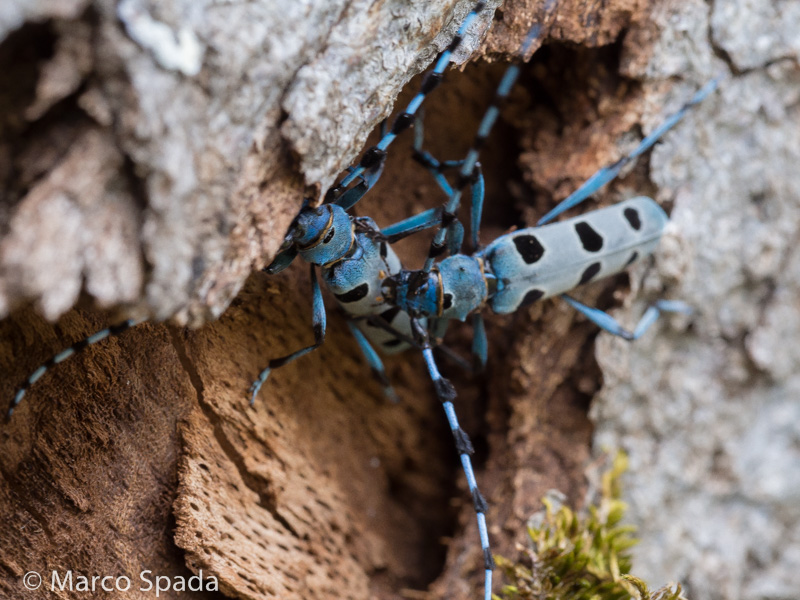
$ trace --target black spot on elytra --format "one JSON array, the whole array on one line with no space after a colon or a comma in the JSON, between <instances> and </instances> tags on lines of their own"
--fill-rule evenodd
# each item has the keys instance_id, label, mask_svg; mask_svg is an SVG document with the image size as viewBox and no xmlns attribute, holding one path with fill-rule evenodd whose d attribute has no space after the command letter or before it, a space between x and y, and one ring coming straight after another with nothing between
<instances>
[{"instance_id":1,"label":"black spot on elytra","mask_svg":"<svg viewBox=\"0 0 800 600\"><path fill-rule=\"evenodd\" d=\"M641 227L641 222L638 211L636 209L628 207L624 211L624 215L627 221L628 221L632 228L638 231Z\"/></svg>"},{"instance_id":2,"label":"black spot on elytra","mask_svg":"<svg viewBox=\"0 0 800 600\"><path fill-rule=\"evenodd\" d=\"M448 294L444 294L443 299L443 309L446 310L452 307L452 302L453 298L452 294L446 293Z\"/></svg>"},{"instance_id":3,"label":"black spot on elytra","mask_svg":"<svg viewBox=\"0 0 800 600\"><path fill-rule=\"evenodd\" d=\"M528 292L523 299L518 308L530 305L537 301L544 296L544 290L534 289Z\"/></svg>"},{"instance_id":4,"label":"black spot on elytra","mask_svg":"<svg viewBox=\"0 0 800 600\"><path fill-rule=\"evenodd\" d=\"M513 241L519 254L527 264L532 264L541 259L545 251L544 248L535 236L529 234L525 234L514 237Z\"/></svg>"},{"instance_id":5,"label":"black spot on elytra","mask_svg":"<svg viewBox=\"0 0 800 600\"><path fill-rule=\"evenodd\" d=\"M335 229L333 226L326 235L323 241L323 244L326 244L331 241L335 234Z\"/></svg>"},{"instance_id":6,"label":"black spot on elytra","mask_svg":"<svg viewBox=\"0 0 800 600\"><path fill-rule=\"evenodd\" d=\"M369 290L369 286L366 282L342 294L335 294L335 296L341 303L349 303L358 301L364 298L367 294Z\"/></svg>"},{"instance_id":7,"label":"black spot on elytra","mask_svg":"<svg viewBox=\"0 0 800 600\"><path fill-rule=\"evenodd\" d=\"M601 269L601 264L598 262L594 262L586 268L580 278L579 285L585 284L591 280Z\"/></svg>"},{"instance_id":8,"label":"black spot on elytra","mask_svg":"<svg viewBox=\"0 0 800 600\"><path fill-rule=\"evenodd\" d=\"M381 313L379 317L387 323L391 324L395 318L401 311L400 307L395 306Z\"/></svg>"},{"instance_id":9,"label":"black spot on elytra","mask_svg":"<svg viewBox=\"0 0 800 600\"><path fill-rule=\"evenodd\" d=\"M581 221L575 224L575 229L585 250L592 252L597 252L603 247L603 239L601 235L585 221Z\"/></svg>"},{"instance_id":10,"label":"black spot on elytra","mask_svg":"<svg viewBox=\"0 0 800 600\"><path fill-rule=\"evenodd\" d=\"M639 256L637 251L633 251L631 255L625 265L626 267L628 266L637 260Z\"/></svg>"}]
</instances>

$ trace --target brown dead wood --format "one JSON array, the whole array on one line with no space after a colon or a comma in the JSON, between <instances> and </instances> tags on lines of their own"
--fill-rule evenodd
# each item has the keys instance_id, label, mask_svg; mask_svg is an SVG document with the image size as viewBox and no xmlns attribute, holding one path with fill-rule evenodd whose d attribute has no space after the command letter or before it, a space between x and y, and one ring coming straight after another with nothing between
<instances>
[{"instance_id":1,"label":"brown dead wood","mask_svg":"<svg viewBox=\"0 0 800 600\"><path fill-rule=\"evenodd\" d=\"M267 359L295 349L311 340L307 270L298 266L277 277L254 273L231 305L226 306L250 269L268 262L306 189L286 141L264 123L244 158L198 152L199 194L226 200L196 207L208 217L192 235L195 249L179 248L173 259L177 287L185 269L196 269L189 286L163 293L149 285L168 261L151 253L170 250L148 238L155 213L169 211L152 203L163 194L149 172L158 158L147 144L136 144L130 105L105 106L109 88L122 87L112 98L125 98L122 56L137 49L109 24L99 8L30 23L8 37L0 51L20 53L29 44L51 44L49 50L30 54L19 71L66 68L62 87L24 80L24 97L7 99L21 121L5 123L0 162L5 189L3 243L17 248L20 265L40 249L38 235L52 235L64 256L44 251L36 268L5 269L8 309L33 299L42 313L55 317L71 305L82 285L84 306L93 298L106 307L136 306L154 316L198 322L227 308L220 318L196 330L149 323L57 367L33 387L11 424L0 426L0 596L42 598L21 588L20 577L28 570L137 575L142 569L173 576L202 572L219 578L221 591L201 598L398 598L407 589L431 591L429 597L475 598L480 584L480 557L474 518L449 437L419 356L409 353L386 361L402 400L396 407L384 401L337 311L331 310L325 347L271 377L254 408L247 405L247 387ZM528 66L482 159L489 188L484 241L514 225L528 224L602 164L618 157L617 140L636 126L641 110L638 83L622 75L647 56L650 31L647 0L616 0L612 2L563 2L546 21L545 46ZM549 302L491 323L489 372L475 378L448 370L460 394L458 407L477 448L478 479L491 506L489 519L494 550L508 555L524 537L524 523L548 488L557 487L580 503L591 432L586 403L600 383L590 344L595 331L557 303ZM426 138L435 155L453 159L466 149L505 64L545 2L507 2L476 61L462 73L451 71L426 108ZM0 326L1 398L9 399L16 384L51 354L104 326L114 315L72 310L51 326L29 308L18 308ZM442 201L430 178L410 160L408 136L392 148L386 175L356 212L387 224ZM84 39L127 44L108 64L97 64L96 54L67 68L62 53L90 52ZM426 246L412 241L397 246L407 264L418 264ZM610 305L610 289L622 280L586 292L581 298ZM637 168L625 183L647 193L646 168ZM79 287L52 297L45 292L67 278ZM211 264L206 236L227 241ZM457 329L453 344L461 351L468 347L467 334Z\"/></svg>"}]
</instances>

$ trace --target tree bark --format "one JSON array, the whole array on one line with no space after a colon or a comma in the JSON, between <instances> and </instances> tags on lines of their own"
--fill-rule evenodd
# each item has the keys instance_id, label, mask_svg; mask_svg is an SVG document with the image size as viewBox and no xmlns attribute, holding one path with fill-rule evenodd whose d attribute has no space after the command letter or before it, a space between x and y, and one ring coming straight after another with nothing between
<instances>
[{"instance_id":1,"label":"tree bark","mask_svg":"<svg viewBox=\"0 0 800 600\"><path fill-rule=\"evenodd\" d=\"M304 196L316 199L376 136L368 133L417 91L420 73L448 41L473 2L148 3L140 0L66 2L19 2L0 8L0 94L4 106L0 139L0 316L2 398L52 354L122 316L143 315L153 320L51 369L34 385L9 424L0 425L0 597L45 598L52 572L131 577L131 597L149 598L139 575L217 578L220 590L199 594L208 598L465 598L478 596L482 564L473 509L421 358L413 351L386 361L401 404L386 404L336 310L330 310L324 347L272 375L251 409L246 390L265 362L311 341L307 269L296 265L276 277L250 273L271 261ZM656 259L613 281L582 288L576 295L630 323L657 297L681 298L698 308L695 316L665 318L646 337L630 345L600 334L561 303L547 301L507 317L489 317L490 364L481 377L447 370L459 393L458 412L475 444L479 483L491 506L488 518L494 551L512 558L546 489L558 488L580 505L591 485L586 471L607 448L624 447L632 458L628 497L643 541L634 572L656 585L678 578L695 598L790 598L800 584L797 553L787 549L800 542L798 364L800 263L798 57L796 8L768 3L623 0L600 2L514 0L498 9L487 37L481 42L494 2L457 59L476 58L462 73L452 69L425 104L425 145L439 158L463 157L500 77L535 20L544 33L481 157L487 184L484 243L514 226L528 226L601 166L618 159L713 76L721 87L587 208L646 193L671 209L674 224ZM385 174L355 211L386 226L444 200L427 173L410 159L410 132L391 147ZM421 265L429 241L414 237L397 245L405 266ZM454 329L451 344L464 354L469 347L469 328ZM43 588L27 591L22 578L28 570L43 574ZM172 588L160 597L189 596Z\"/></svg>"}]
</instances>

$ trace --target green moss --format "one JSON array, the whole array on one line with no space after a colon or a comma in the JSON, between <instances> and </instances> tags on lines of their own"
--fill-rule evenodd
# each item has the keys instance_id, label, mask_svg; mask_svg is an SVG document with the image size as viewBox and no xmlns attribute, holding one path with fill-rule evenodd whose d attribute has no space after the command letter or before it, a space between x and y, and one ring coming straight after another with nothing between
<instances>
[{"instance_id":1,"label":"green moss","mask_svg":"<svg viewBox=\"0 0 800 600\"><path fill-rule=\"evenodd\" d=\"M628 467L627 455L619 451L608 471L603 474L600 497L597 504L589 506L585 514L580 514L548 498L543 498L544 510L527 529L532 543L521 551L520 561L516 562L497 555L496 560L509 582L495 600L684 600L679 584L674 591L668 586L651 593L644 582L630 574L632 560L630 550L637 542L633 535L635 527L620 524L628 506L621 500L621 477Z\"/></svg>"}]
</instances>

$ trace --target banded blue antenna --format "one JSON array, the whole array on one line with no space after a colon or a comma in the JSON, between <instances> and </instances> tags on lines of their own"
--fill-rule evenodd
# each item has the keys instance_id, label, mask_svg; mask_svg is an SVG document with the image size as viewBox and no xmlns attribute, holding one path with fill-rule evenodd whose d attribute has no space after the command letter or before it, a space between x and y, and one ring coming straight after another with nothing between
<instances>
[{"instance_id":1,"label":"banded blue antenna","mask_svg":"<svg viewBox=\"0 0 800 600\"><path fill-rule=\"evenodd\" d=\"M485 186L478 159L480 151L499 115L500 108L513 87L520 73L520 65L515 63L507 68L496 90L492 101L481 121L473 143L463 160L440 162L422 148L422 135L421 118L416 129L414 143L415 159L431 172L442 190L449 196L442 213L441 223L434 237L423 269L423 273L430 273L436 259L447 250L454 255L460 252L463 230L456 216L463 188L470 184L472 189L471 220L471 238L473 246L477 248L479 241L479 225L481 220ZM478 488L471 459L474 449L467 433L460 427L453 401L456 395L453 385L440 374L433 353L430 330L425 330L416 319L412 320L429 374L446 416L468 485L476 515L484 565L484 600L491 600L493 572L495 565L491 550L486 517L488 505ZM474 334L473 343L473 354L476 368L481 368L486 364L487 346L483 320L477 312L473 317ZM542 32L541 24L536 23L529 31L519 54L524 57ZM458 168L455 186L450 186L442 172L451 168ZM556 0L550 0L544 10L550 11ZM446 328L447 320L443 318L437 325L443 325L441 332Z\"/></svg>"},{"instance_id":2,"label":"banded blue antenna","mask_svg":"<svg viewBox=\"0 0 800 600\"><path fill-rule=\"evenodd\" d=\"M616 178L624 167L648 150L668 131L682 119L692 107L700 103L718 87L718 79L713 79L695 93L691 99L642 140L632 152L613 163L600 169L586 180L582 185L555 207L538 220L537 225L544 225L567 210L576 206L594 194L607 184Z\"/></svg>"},{"instance_id":3,"label":"banded blue antenna","mask_svg":"<svg viewBox=\"0 0 800 600\"><path fill-rule=\"evenodd\" d=\"M479 150L498 117L500 103L509 93L519 73L519 66L513 65L506 70L491 105L482 119L472 147L463 160L440 162L422 148L422 128L418 126L415 136L415 158L429 170L449 198L423 270L401 272L385 279L382 289L389 303L409 313L417 347L421 348L429 374L449 424L474 503L484 560L484 599L491 599L493 563L486 521L487 504L478 489L470 456L474 448L459 425L454 405L455 389L440 373L433 354L433 345L443 337L448 321L472 316L474 332L472 352L476 366L485 365L487 357L487 344L481 309L486 306L499 315L512 312L543 298L558 295L602 329L627 340L637 339L665 312L691 313L691 308L681 301L657 300L646 312L632 331L626 329L608 314L580 303L564 294L575 287L618 272L654 250L668 219L666 214L652 199L640 197L566 221L545 227L535 226L501 236L484 248L479 248L478 239L484 192L478 161ZM600 171L570 197L563 210L578 203L595 190L617 176L620 169L646 151L693 106L705 98L717 85L712 82L693 96L687 104L642 141L629 156ZM462 190L468 184L472 186L472 240L477 249L473 255L463 255L452 240L459 235L453 227ZM523 56L542 30L536 25L526 40ZM444 170L457 168L457 180L452 186L443 175ZM452 256L434 262L448 248Z\"/></svg>"},{"instance_id":4,"label":"banded blue antenna","mask_svg":"<svg viewBox=\"0 0 800 600\"><path fill-rule=\"evenodd\" d=\"M448 422L466 479L476 515L484 566L484 600L492 600L492 582L495 565L491 550L486 519L488 505L478 487L471 459L474 449L468 435L460 426L453 402L456 396L456 392L451 383L441 375L435 362L428 334L425 332L422 342L423 354L428 371Z\"/></svg>"},{"instance_id":5,"label":"banded blue antenna","mask_svg":"<svg viewBox=\"0 0 800 600\"><path fill-rule=\"evenodd\" d=\"M483 179L478 163L479 154L500 113L500 108L513 87L520 73L520 64L512 63L506 70L497 88L493 99L481 121L473 143L463 160L440 163L428 153L420 150L419 138L415 139L415 157L433 173L442 188L448 191L441 182L441 172L445 169L458 166L455 186L451 190L442 215L442 224L434 236L423 270L429 273L436 258L442 255L448 247L447 238L452 233L451 226L455 222L463 188L471 184L473 188L471 212L471 236L474 247L478 245L479 226L483 209L484 191ZM542 24L536 23L529 31L520 50L520 56L524 57L542 33ZM544 9L546 13L551 10L555 4L555 0L549 0Z\"/></svg>"},{"instance_id":6,"label":"banded blue antenna","mask_svg":"<svg viewBox=\"0 0 800 600\"><path fill-rule=\"evenodd\" d=\"M441 82L444 72L450 61L453 53L460 45L465 34L478 18L479 13L485 9L486 4L485 0L481 0L476 3L472 10L465 18L447 48L439 54L434 66L425 76L421 84L419 91L409 103L404 111L396 117L390 129L384 134L379 142L364 153L358 165L350 168L347 176L342 179L338 185L329 189L325 198L326 203L333 202L341 205L347 209L357 202L360 196L353 201L352 197L345 201L344 197L349 186L357 179L363 180L363 174L367 171L374 168L384 161L387 149L398 135L413 124L415 114L426 98Z\"/></svg>"},{"instance_id":7,"label":"banded blue antenna","mask_svg":"<svg viewBox=\"0 0 800 600\"><path fill-rule=\"evenodd\" d=\"M143 318L129 319L118 324L99 331L76 343L54 356L34 370L17 390L9 405L6 415L6 420L10 420L14 411L23 399L29 387L38 381L52 367L79 353L88 347L110 337L117 336L147 320Z\"/></svg>"},{"instance_id":8,"label":"banded blue antenna","mask_svg":"<svg viewBox=\"0 0 800 600\"><path fill-rule=\"evenodd\" d=\"M334 203L346 210L353 207L375 184L381 175L388 147L400 133L413 124L415 114L429 93L437 88L443 77L444 71L449 63L453 53L460 45L464 35L473 24L486 5L485 0L479 0L465 18L447 48L439 54L433 69L428 72L424 78L419 91L402 113L396 117L391 128L386 130L385 121L381 123L381 140L364 153L358 165L347 168L348 173L339 183L326 192L324 203ZM288 236L287 241L273 260L264 270L271 275L287 267L297 255L297 249ZM304 208L309 204L305 201Z\"/></svg>"}]
</instances>

